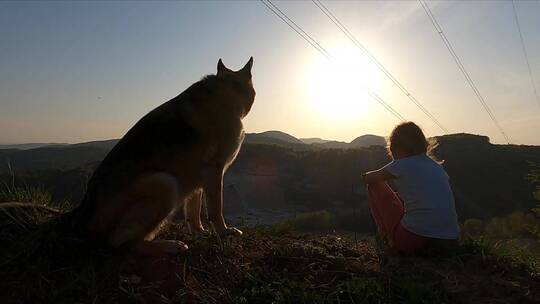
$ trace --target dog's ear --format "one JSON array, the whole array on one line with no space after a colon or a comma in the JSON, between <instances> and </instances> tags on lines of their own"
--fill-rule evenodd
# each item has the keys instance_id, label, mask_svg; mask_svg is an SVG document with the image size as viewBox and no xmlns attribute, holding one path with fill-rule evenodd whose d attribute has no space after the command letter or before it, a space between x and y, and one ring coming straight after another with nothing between
<instances>
[{"instance_id":1,"label":"dog's ear","mask_svg":"<svg viewBox=\"0 0 540 304\"><path fill-rule=\"evenodd\" d=\"M220 76L228 73L232 73L232 71L226 67L223 63L221 58L220 58L217 65L217 76Z\"/></svg>"},{"instance_id":2,"label":"dog's ear","mask_svg":"<svg viewBox=\"0 0 540 304\"><path fill-rule=\"evenodd\" d=\"M244 75L250 78L251 78L251 71L253 64L253 57L250 57L249 61L246 64L239 72Z\"/></svg>"}]
</instances>

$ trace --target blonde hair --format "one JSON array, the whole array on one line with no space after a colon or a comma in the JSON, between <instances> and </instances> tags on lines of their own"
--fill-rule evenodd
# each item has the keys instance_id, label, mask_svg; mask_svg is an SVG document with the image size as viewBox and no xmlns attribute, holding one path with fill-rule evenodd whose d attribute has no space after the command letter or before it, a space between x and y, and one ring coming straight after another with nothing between
<instances>
[{"instance_id":1,"label":"blonde hair","mask_svg":"<svg viewBox=\"0 0 540 304\"><path fill-rule=\"evenodd\" d=\"M427 139L424 134L421 128L413 122L408 121L398 124L392 131L388 139L388 150L390 155L394 158L396 149L398 149L403 152L405 157L421 154L425 154L432 158L433 158L432 151L438 145L436 139Z\"/></svg>"}]
</instances>

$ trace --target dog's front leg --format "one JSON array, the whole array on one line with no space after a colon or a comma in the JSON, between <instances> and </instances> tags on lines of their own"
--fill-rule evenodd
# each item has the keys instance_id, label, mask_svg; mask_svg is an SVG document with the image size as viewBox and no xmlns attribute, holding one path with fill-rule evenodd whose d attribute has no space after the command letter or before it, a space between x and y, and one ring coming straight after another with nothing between
<instances>
[{"instance_id":1,"label":"dog's front leg","mask_svg":"<svg viewBox=\"0 0 540 304\"><path fill-rule=\"evenodd\" d=\"M201 219L201 213L203 189L197 189L190 195L186 199L184 203L184 215L187 226L189 230L190 234L195 233L205 233L206 231L202 224Z\"/></svg>"},{"instance_id":2,"label":"dog's front leg","mask_svg":"<svg viewBox=\"0 0 540 304\"><path fill-rule=\"evenodd\" d=\"M242 235L242 231L233 227L227 227L223 215L223 177L224 171L223 167L217 167L217 168L206 169L204 176L204 192L206 195L207 201L208 215L210 222L212 222L217 233L221 235Z\"/></svg>"}]
</instances>

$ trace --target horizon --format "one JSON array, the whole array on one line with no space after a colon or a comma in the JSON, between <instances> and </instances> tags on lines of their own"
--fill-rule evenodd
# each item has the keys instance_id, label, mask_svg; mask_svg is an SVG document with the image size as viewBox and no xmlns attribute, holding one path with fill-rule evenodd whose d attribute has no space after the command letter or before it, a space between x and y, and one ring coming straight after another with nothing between
<instances>
[{"instance_id":1,"label":"horizon","mask_svg":"<svg viewBox=\"0 0 540 304\"><path fill-rule=\"evenodd\" d=\"M352 143L354 140L364 136L372 136L384 138L387 141L387 136L375 134L362 134L355 137L349 141L344 141L330 138L312 137L299 137L293 134L284 131L278 130L265 130L267 131L255 132L246 132L245 135L252 134L260 134L268 132L279 132L284 133L302 141L307 140L323 140L329 142L335 142ZM76 142L64 142L60 141L56 142L30 142L10 143L0 142L0 146L21 145L41 144L50 145L67 145L80 144L92 142L98 142L116 140L120 140L121 136L117 138L99 139L86 141ZM474 136L483 137L487 137L490 143L497 144L492 142L490 137L486 135L469 133L461 132L451 133L441 135L431 136L426 136L428 139L436 137L458 135L464 134ZM526 145L528 144L509 144L512 145ZM305 144L310 145L311 143L304 142ZM539 146L537 145L528 145L530 146ZM505 145L504 143L501 145Z\"/></svg>"},{"instance_id":2,"label":"horizon","mask_svg":"<svg viewBox=\"0 0 540 304\"><path fill-rule=\"evenodd\" d=\"M2 111L0 115L0 143L7 145L27 143L75 143L119 138L145 114L160 104L174 97L205 75L214 73L219 57L231 69L240 69L250 56L254 56L253 77L257 96L252 111L244 121L246 133L259 133L270 130L279 130L299 138L318 138L349 142L361 134L374 134L385 137L399 121L358 88L367 85L408 120L417 122L430 137L445 134L417 108L310 2L275 2L280 8L335 56L339 65L347 66L344 75L340 75L313 49L260 3L241 2L0 2L0 38L3 42L0 52L0 104ZM479 134L489 137L492 143L507 143L483 110L417 2L324 2L358 39L451 133ZM536 103L510 2L497 1L455 2L429 2L429 4L492 111L510 137L512 144L540 145L540 108ZM538 2L515 2L535 84L540 80L540 20L536 17L540 9Z\"/></svg>"},{"instance_id":3,"label":"horizon","mask_svg":"<svg viewBox=\"0 0 540 304\"><path fill-rule=\"evenodd\" d=\"M118 140L122 138L120 137L117 138L101 139L79 142L61 142L63 141L55 142L31 142L9 143L0 142L0 145L13 145L36 144L76 144L97 141L101 141ZM246 132L246 134L259 134L267 132L281 132L294 137L295 138L300 140L305 139L320 139L330 141L336 141L338 140L318 137L299 137L284 131L278 130L265 130L267 131L255 132ZM353 140L359 137L364 136L375 136L387 138L385 136L374 134L363 134L356 136ZM349 144L352 140L348 142Z\"/></svg>"}]
</instances>

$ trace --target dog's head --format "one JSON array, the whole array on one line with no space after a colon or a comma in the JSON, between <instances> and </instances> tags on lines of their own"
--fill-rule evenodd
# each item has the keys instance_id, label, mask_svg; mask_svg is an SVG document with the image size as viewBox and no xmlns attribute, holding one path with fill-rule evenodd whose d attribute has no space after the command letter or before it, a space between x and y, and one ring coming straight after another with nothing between
<instances>
[{"instance_id":1,"label":"dog's head","mask_svg":"<svg viewBox=\"0 0 540 304\"><path fill-rule=\"evenodd\" d=\"M253 87L251 70L253 63L253 57L252 56L243 68L237 71L233 71L227 68L220 58L217 65L217 77L231 92L234 95L235 99L239 104L235 105L240 107L242 119L248 114L253 104L255 96L255 91Z\"/></svg>"}]
</instances>

